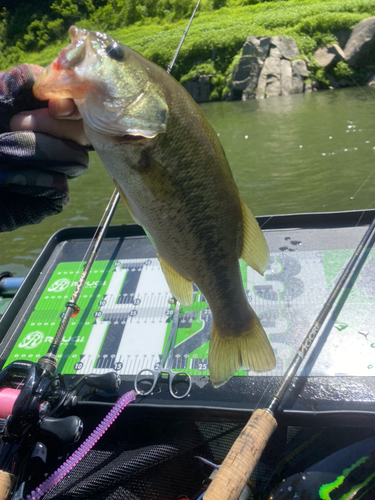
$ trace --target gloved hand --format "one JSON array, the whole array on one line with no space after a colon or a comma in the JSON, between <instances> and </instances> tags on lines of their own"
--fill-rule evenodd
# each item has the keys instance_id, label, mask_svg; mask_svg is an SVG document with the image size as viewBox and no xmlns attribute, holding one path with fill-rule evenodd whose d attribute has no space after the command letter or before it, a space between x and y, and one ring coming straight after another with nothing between
<instances>
[{"instance_id":1,"label":"gloved hand","mask_svg":"<svg viewBox=\"0 0 375 500\"><path fill-rule=\"evenodd\" d=\"M10 119L19 112L47 108L49 104L37 100L32 93L32 88L35 81L35 74L41 71L41 68L24 64L5 72L0 72L0 231L10 231L25 225L38 223L46 217L60 213L69 200L68 184L67 179L80 175L87 170L88 162L88 154L86 148L72 141L30 130L17 132L10 129Z\"/></svg>"}]
</instances>

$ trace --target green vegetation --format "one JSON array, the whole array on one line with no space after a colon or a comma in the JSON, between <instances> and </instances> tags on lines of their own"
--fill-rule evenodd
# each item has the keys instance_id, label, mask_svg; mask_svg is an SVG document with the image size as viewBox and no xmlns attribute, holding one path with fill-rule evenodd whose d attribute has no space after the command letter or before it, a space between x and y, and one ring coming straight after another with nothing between
<instances>
[{"instance_id":1,"label":"green vegetation","mask_svg":"<svg viewBox=\"0 0 375 500\"><path fill-rule=\"evenodd\" d=\"M0 15L0 68L4 70L15 64L26 62L45 65L55 58L58 52L68 41L67 30L72 23L85 28L106 31L163 67L168 65L179 42L195 4L195 0L41 0L37 3L26 0L15 2L8 0ZM203 0L200 10L191 27L173 71L174 76L182 81L208 70L213 77L212 81L214 88L211 99L221 99L228 90L228 80L234 59L239 52L247 36L282 35L294 37L302 54L310 59L318 46L338 42L337 36L344 30L351 30L362 19L375 15L375 2L371 0L287 0L273 1L251 0ZM328 81L326 75L313 63L310 68L312 78L326 85ZM337 67L337 78L350 77L350 69L341 65Z\"/></svg>"}]
</instances>

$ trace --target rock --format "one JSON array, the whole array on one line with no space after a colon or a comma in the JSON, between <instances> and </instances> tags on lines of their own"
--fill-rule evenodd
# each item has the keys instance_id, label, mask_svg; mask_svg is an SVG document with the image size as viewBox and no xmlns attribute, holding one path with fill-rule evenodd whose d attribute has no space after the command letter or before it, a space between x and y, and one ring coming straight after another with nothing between
<instances>
[{"instance_id":1,"label":"rock","mask_svg":"<svg viewBox=\"0 0 375 500\"><path fill-rule=\"evenodd\" d=\"M273 36L271 39L271 47L269 55L271 57L276 57L290 60L300 55L300 53L296 43L293 38L288 38L284 36Z\"/></svg>"},{"instance_id":2,"label":"rock","mask_svg":"<svg viewBox=\"0 0 375 500\"><path fill-rule=\"evenodd\" d=\"M281 59L274 57L268 57L265 62L261 71L258 82L258 87L256 93L256 98L261 99L265 97L277 96L281 95L281 87L280 83L281 73Z\"/></svg>"},{"instance_id":3,"label":"rock","mask_svg":"<svg viewBox=\"0 0 375 500\"><path fill-rule=\"evenodd\" d=\"M345 59L345 54L341 47L339 46L340 45L334 44L328 47L330 51L336 55L336 61L339 62Z\"/></svg>"},{"instance_id":4,"label":"rock","mask_svg":"<svg viewBox=\"0 0 375 500\"><path fill-rule=\"evenodd\" d=\"M307 67L305 61L301 60L293 60L292 63L292 86L291 93L295 94L305 92L307 91L304 83L304 79L308 77L309 75Z\"/></svg>"},{"instance_id":5,"label":"rock","mask_svg":"<svg viewBox=\"0 0 375 500\"><path fill-rule=\"evenodd\" d=\"M319 48L314 54L315 59L322 68L327 69L334 66L338 62L344 59L345 55L342 49L337 45L333 45L327 47Z\"/></svg>"},{"instance_id":6,"label":"rock","mask_svg":"<svg viewBox=\"0 0 375 500\"><path fill-rule=\"evenodd\" d=\"M284 36L276 36L271 38L271 45L269 55L266 60L260 73L256 94L256 98L259 99L266 97L285 95L292 93L293 84L292 79L292 68L291 59L300 55L298 48L294 39L288 38Z\"/></svg>"},{"instance_id":7,"label":"rock","mask_svg":"<svg viewBox=\"0 0 375 500\"><path fill-rule=\"evenodd\" d=\"M330 67L334 65L335 58L335 54L330 53L326 47L322 47L324 48L318 48L314 54L314 57L319 65L324 68L326 68Z\"/></svg>"},{"instance_id":8,"label":"rock","mask_svg":"<svg viewBox=\"0 0 375 500\"><path fill-rule=\"evenodd\" d=\"M250 56L264 59L268 56L270 47L271 39L270 37L261 37L249 36L246 41L243 47L242 52L242 56Z\"/></svg>"},{"instance_id":9,"label":"rock","mask_svg":"<svg viewBox=\"0 0 375 500\"><path fill-rule=\"evenodd\" d=\"M257 85L258 78L264 61L254 57L241 57L239 62L233 73L232 80L232 88L236 90L245 90L248 86L250 90L254 90Z\"/></svg>"},{"instance_id":10,"label":"rock","mask_svg":"<svg viewBox=\"0 0 375 500\"><path fill-rule=\"evenodd\" d=\"M249 36L244 44L239 62L232 74L232 81L230 94L231 98L240 97L244 100L255 98L260 99L266 97L288 95L292 93L303 92L304 86L303 79L308 76L307 68L304 61L291 61L300 55L297 45L294 39L283 36L265 37L259 37Z\"/></svg>"},{"instance_id":11,"label":"rock","mask_svg":"<svg viewBox=\"0 0 375 500\"><path fill-rule=\"evenodd\" d=\"M368 81L367 81L366 85L370 86L374 86L375 88L375 75L373 75L373 77L372 75Z\"/></svg>"},{"instance_id":12,"label":"rock","mask_svg":"<svg viewBox=\"0 0 375 500\"><path fill-rule=\"evenodd\" d=\"M281 59L281 72L280 85L281 95L290 95L292 92L292 65L290 60L285 59Z\"/></svg>"},{"instance_id":13,"label":"rock","mask_svg":"<svg viewBox=\"0 0 375 500\"><path fill-rule=\"evenodd\" d=\"M304 84L304 89L305 93L309 93L313 92L313 88L311 83L309 82L308 82Z\"/></svg>"},{"instance_id":14,"label":"rock","mask_svg":"<svg viewBox=\"0 0 375 500\"><path fill-rule=\"evenodd\" d=\"M264 61L269 52L271 37L259 37L249 36L244 44L239 62L232 75L232 83L231 85L232 95L239 91L246 91L242 96L245 100L253 97L256 86L257 87L259 75L261 71Z\"/></svg>"},{"instance_id":15,"label":"rock","mask_svg":"<svg viewBox=\"0 0 375 500\"><path fill-rule=\"evenodd\" d=\"M355 26L349 39L345 46L345 61L350 65L356 67L365 66L374 62L375 58L375 17L370 17L362 21Z\"/></svg>"},{"instance_id":16,"label":"rock","mask_svg":"<svg viewBox=\"0 0 375 500\"><path fill-rule=\"evenodd\" d=\"M351 33L350 29L340 29L342 30L334 31L333 30L333 35L335 35L338 41L338 45L343 49L345 46L347 42L350 37Z\"/></svg>"},{"instance_id":17,"label":"rock","mask_svg":"<svg viewBox=\"0 0 375 500\"><path fill-rule=\"evenodd\" d=\"M211 92L210 81L211 75L200 75L190 80L186 81L183 85L193 98L197 102L205 102L209 101L209 97Z\"/></svg>"}]
</instances>

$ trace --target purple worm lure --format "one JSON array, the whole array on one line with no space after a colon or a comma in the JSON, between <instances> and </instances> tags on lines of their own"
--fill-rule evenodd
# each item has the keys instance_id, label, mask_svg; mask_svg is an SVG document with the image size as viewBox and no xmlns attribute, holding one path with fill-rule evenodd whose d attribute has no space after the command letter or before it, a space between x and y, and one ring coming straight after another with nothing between
<instances>
[{"instance_id":1,"label":"purple worm lure","mask_svg":"<svg viewBox=\"0 0 375 500\"><path fill-rule=\"evenodd\" d=\"M77 464L91 449L103 435L113 423L125 407L136 398L136 391L131 391L124 394L116 403L100 424L98 426L74 453L49 477L26 497L26 500L39 500L71 471Z\"/></svg>"}]
</instances>

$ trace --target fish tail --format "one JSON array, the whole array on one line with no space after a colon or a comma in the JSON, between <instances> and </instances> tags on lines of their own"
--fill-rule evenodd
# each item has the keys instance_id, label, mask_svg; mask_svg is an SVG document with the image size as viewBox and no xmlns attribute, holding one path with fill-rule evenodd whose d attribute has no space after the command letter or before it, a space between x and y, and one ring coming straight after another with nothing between
<instances>
[{"instance_id":1,"label":"fish tail","mask_svg":"<svg viewBox=\"0 0 375 500\"><path fill-rule=\"evenodd\" d=\"M275 356L266 334L259 320L254 311L252 311L251 320L241 332L232 335L213 322L210 338L209 359L209 369L211 381L215 387L219 387L224 384L242 367L245 369L257 371L268 371L273 369L276 363Z\"/></svg>"}]
</instances>

